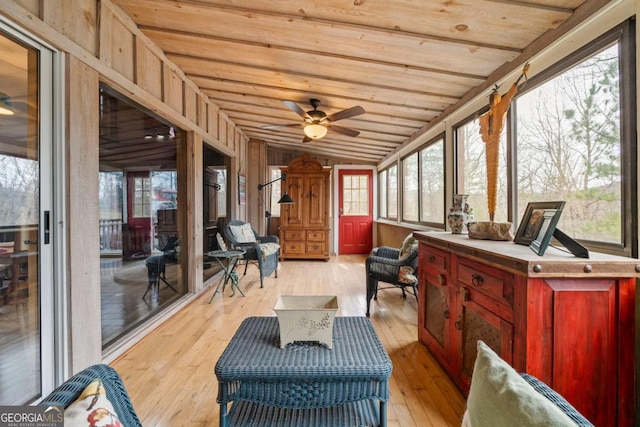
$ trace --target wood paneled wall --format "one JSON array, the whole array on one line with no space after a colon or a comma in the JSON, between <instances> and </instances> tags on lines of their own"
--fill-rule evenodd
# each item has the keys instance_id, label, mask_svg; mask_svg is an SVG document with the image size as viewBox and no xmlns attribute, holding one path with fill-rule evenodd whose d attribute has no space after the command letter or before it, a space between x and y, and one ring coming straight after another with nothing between
<instances>
[{"instance_id":1,"label":"wood paneled wall","mask_svg":"<svg viewBox=\"0 0 640 427\"><path fill-rule=\"evenodd\" d=\"M397 248L399 249L405 237L414 230L410 228L398 225L379 222L375 222L377 236L374 242L374 247L381 246L387 246Z\"/></svg>"},{"instance_id":2,"label":"wood paneled wall","mask_svg":"<svg viewBox=\"0 0 640 427\"><path fill-rule=\"evenodd\" d=\"M138 29L131 19L109 0L6 0L0 8L0 15L65 54L67 73L65 80L67 131L66 147L67 159L67 216L64 223L75 225L67 228L68 308L70 322L68 344L70 373L102 360L101 338L95 328L100 326L100 304L99 237L95 226L98 222L98 188L99 82L104 83L189 133L185 150L180 157L180 163L189 181L180 191L186 191L185 241L190 241L189 259L188 289L195 292L202 287L202 274L198 260L202 260L202 191L201 186L202 142L231 158L229 181L232 194L230 212L234 218L246 219L247 208L238 205L237 176L247 158L247 138L235 125L172 61Z\"/></svg>"}]
</instances>

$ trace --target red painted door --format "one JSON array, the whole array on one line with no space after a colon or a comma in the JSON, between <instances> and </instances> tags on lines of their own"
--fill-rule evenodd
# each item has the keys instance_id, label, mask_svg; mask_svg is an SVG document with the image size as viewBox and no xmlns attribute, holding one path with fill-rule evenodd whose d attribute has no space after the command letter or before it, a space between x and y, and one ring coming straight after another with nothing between
<instances>
[{"instance_id":1,"label":"red painted door","mask_svg":"<svg viewBox=\"0 0 640 427\"><path fill-rule=\"evenodd\" d=\"M151 186L151 180L149 172L129 172L127 175L127 223L123 225L123 259L130 259L143 258L151 255L151 211L152 207Z\"/></svg>"},{"instance_id":2,"label":"red painted door","mask_svg":"<svg viewBox=\"0 0 640 427\"><path fill-rule=\"evenodd\" d=\"M339 254L368 254L372 248L373 218L373 192L372 187L373 175L371 170L339 170L339 177Z\"/></svg>"}]
</instances>

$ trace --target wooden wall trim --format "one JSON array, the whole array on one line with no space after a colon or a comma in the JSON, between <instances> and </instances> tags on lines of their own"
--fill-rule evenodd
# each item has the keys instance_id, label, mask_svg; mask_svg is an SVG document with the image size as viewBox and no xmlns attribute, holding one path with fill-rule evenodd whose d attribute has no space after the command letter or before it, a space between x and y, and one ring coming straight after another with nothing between
<instances>
[{"instance_id":1,"label":"wooden wall trim","mask_svg":"<svg viewBox=\"0 0 640 427\"><path fill-rule=\"evenodd\" d=\"M55 48L68 53L99 73L101 80L118 90L130 96L137 102L185 129L199 133L219 151L232 157L237 156L237 152L230 149L226 140L221 140L215 132L220 115L219 108L203 93L197 90L195 84L188 79L173 62L167 59L160 49L145 36L118 7L108 0L87 2L99 4L96 35L99 41L98 54L104 61L69 37L74 35L66 35L23 7L16 1L4 2L0 11L1 15L21 26ZM139 79L133 71L133 65L144 67L135 61L135 52L141 48L141 44L185 82L189 82L207 107L207 115L214 116L216 120L209 120L209 124L216 121L216 126L207 128L200 123L185 117L183 109L179 111L167 104L154 93L147 90L136 83ZM115 42L104 34L115 21L129 33L130 45L127 49L130 55L131 73L127 65L120 65L118 69L112 68L110 64L114 59L111 54L107 56L104 44ZM246 143L248 139L243 133L243 139ZM222 118L226 123L229 118Z\"/></svg>"},{"instance_id":2,"label":"wooden wall trim","mask_svg":"<svg viewBox=\"0 0 640 427\"><path fill-rule=\"evenodd\" d=\"M74 221L74 227L67 226L68 282L69 343L70 369L74 373L85 367L102 360L101 350L102 346L100 333L96 333L96 328L101 324L100 291L100 266L98 262L87 262L88 259L99 261L100 256L99 249L100 243L96 226L99 220L98 203L87 203L87 198L96 196L99 192L98 173L98 133L99 111L98 90L99 82L98 73L85 64L71 57L68 62L67 76L75 83L68 86L69 103L86 113L79 115L67 110L67 164L75 166L68 170L67 180L68 194L67 208L68 218L83 218L83 221Z\"/></svg>"}]
</instances>

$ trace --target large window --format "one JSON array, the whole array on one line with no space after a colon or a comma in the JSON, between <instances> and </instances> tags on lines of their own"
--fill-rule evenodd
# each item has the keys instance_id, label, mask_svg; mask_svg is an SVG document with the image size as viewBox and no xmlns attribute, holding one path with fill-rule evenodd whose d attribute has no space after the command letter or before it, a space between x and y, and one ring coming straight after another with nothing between
<instances>
[{"instance_id":1,"label":"large window","mask_svg":"<svg viewBox=\"0 0 640 427\"><path fill-rule=\"evenodd\" d=\"M475 219L479 221L489 221L489 212L487 188L486 146L480 135L479 118L475 117L467 121L455 129L455 133L457 164L457 178L456 193L469 195L468 203L473 212ZM497 182L497 197L494 221L500 222L507 221L508 213L508 190L506 136L506 132L502 132L499 147L499 156Z\"/></svg>"},{"instance_id":2,"label":"large window","mask_svg":"<svg viewBox=\"0 0 640 427\"><path fill-rule=\"evenodd\" d=\"M379 217L387 219L397 219L398 215L398 168L397 163L379 173L380 198L379 203Z\"/></svg>"},{"instance_id":3,"label":"large window","mask_svg":"<svg viewBox=\"0 0 640 427\"><path fill-rule=\"evenodd\" d=\"M101 327L103 347L107 347L133 328L141 324L167 307L186 292L183 270L184 254L180 219L184 208L180 195L181 174L178 167L184 133L170 124L164 122L109 88L102 86L100 91L99 192L100 217Z\"/></svg>"},{"instance_id":4,"label":"large window","mask_svg":"<svg viewBox=\"0 0 640 427\"><path fill-rule=\"evenodd\" d=\"M529 202L562 200L566 202L558 227L573 238L591 242L600 248L607 246L613 250L624 248L628 251L632 237L632 213L636 198L635 161L636 151L630 141L635 135L635 77L633 73L634 51L626 40L633 40L626 23L623 29L616 29L522 85L512 104L500 140L495 221L513 221L516 228ZM488 220L486 146L480 135L479 118L475 116L455 127L457 179L454 192L470 194L469 203L477 220Z\"/></svg>"},{"instance_id":5,"label":"large window","mask_svg":"<svg viewBox=\"0 0 640 427\"><path fill-rule=\"evenodd\" d=\"M444 168L444 139L440 137L426 146L404 158L402 162L402 184L403 188L402 199L403 220L409 222L419 222L432 225L439 225L444 223L444 181L445 177Z\"/></svg>"},{"instance_id":6,"label":"large window","mask_svg":"<svg viewBox=\"0 0 640 427\"><path fill-rule=\"evenodd\" d=\"M623 244L622 164L620 62L621 43L617 40L579 61L559 74L530 90L516 100L517 114L517 169L518 219L522 216L528 202L562 200L566 202L558 227L574 238L616 244Z\"/></svg>"},{"instance_id":7,"label":"large window","mask_svg":"<svg viewBox=\"0 0 640 427\"><path fill-rule=\"evenodd\" d=\"M279 166L270 166L269 171L270 175L268 181L273 181L271 185L263 189L264 195L268 198L268 202L264 204L270 207L269 212L271 216L280 217L280 205L278 202L281 197L281 187L282 189L281 181L277 179L280 178L282 174L281 170Z\"/></svg>"},{"instance_id":8,"label":"large window","mask_svg":"<svg viewBox=\"0 0 640 427\"><path fill-rule=\"evenodd\" d=\"M379 217L387 217L387 169L378 174L378 178L379 190L378 188L379 196Z\"/></svg>"}]
</instances>

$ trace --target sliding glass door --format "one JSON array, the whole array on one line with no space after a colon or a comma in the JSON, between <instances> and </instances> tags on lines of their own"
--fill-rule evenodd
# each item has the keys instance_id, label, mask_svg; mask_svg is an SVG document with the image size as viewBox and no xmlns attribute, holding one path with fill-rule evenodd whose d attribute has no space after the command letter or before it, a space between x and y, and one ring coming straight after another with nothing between
<instances>
[{"instance_id":1,"label":"sliding glass door","mask_svg":"<svg viewBox=\"0 0 640 427\"><path fill-rule=\"evenodd\" d=\"M53 376L53 285L51 270L51 235L48 228L52 222L51 199L52 190L49 186L51 182L52 94L52 53L38 46L0 23L0 356L0 405L17 405L31 402L50 390Z\"/></svg>"}]
</instances>

